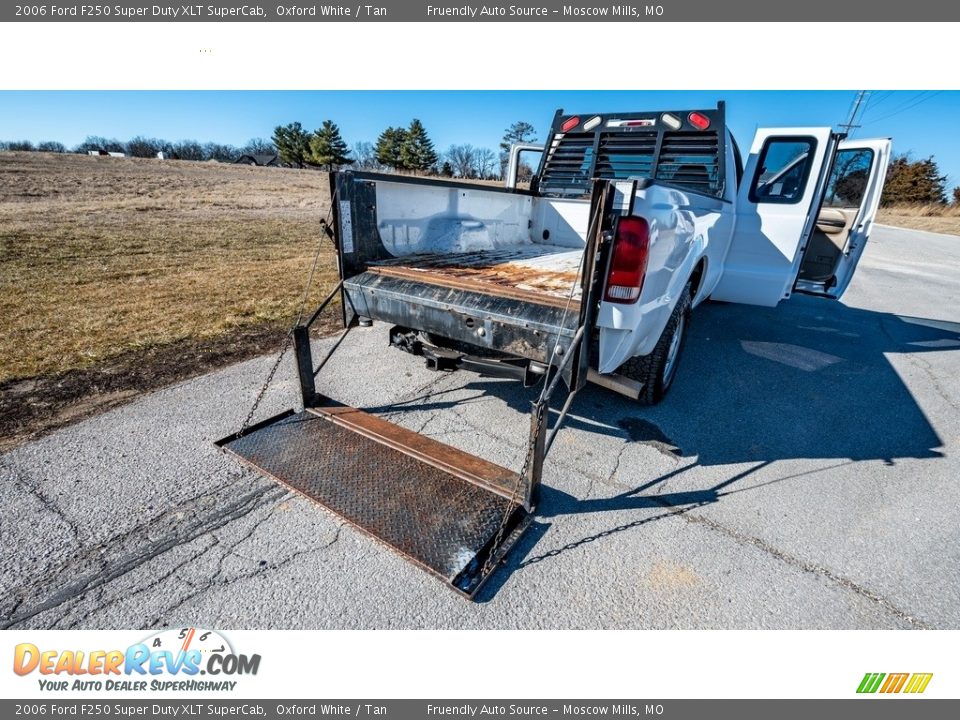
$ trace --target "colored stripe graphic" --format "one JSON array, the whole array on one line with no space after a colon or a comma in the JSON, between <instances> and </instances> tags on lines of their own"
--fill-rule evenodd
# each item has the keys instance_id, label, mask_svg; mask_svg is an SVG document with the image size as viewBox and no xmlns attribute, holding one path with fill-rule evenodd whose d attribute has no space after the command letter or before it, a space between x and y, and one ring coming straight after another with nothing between
<instances>
[{"instance_id":1,"label":"colored stripe graphic","mask_svg":"<svg viewBox=\"0 0 960 720\"><path fill-rule=\"evenodd\" d=\"M880 690L881 693L899 693L910 674L908 673L893 673L888 676L886 681L883 685Z\"/></svg>"},{"instance_id":2,"label":"colored stripe graphic","mask_svg":"<svg viewBox=\"0 0 960 720\"><path fill-rule=\"evenodd\" d=\"M857 690L857 693L874 693L876 692L885 676L885 673L866 673Z\"/></svg>"},{"instance_id":3,"label":"colored stripe graphic","mask_svg":"<svg viewBox=\"0 0 960 720\"><path fill-rule=\"evenodd\" d=\"M916 694L923 693L932 678L933 673L892 673L888 675L881 673L871 673L867 672L864 676L856 691L860 694L870 694L874 693L889 694L905 693Z\"/></svg>"},{"instance_id":4,"label":"colored stripe graphic","mask_svg":"<svg viewBox=\"0 0 960 720\"><path fill-rule=\"evenodd\" d=\"M923 693L932 678L933 673L915 673L912 676L904 691L906 693Z\"/></svg>"}]
</instances>

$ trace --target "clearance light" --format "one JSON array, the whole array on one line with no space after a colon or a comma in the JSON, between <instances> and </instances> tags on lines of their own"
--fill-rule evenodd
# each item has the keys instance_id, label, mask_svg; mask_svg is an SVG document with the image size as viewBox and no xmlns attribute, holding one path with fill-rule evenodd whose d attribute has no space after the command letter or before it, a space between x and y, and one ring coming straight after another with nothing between
<instances>
[{"instance_id":1,"label":"clearance light","mask_svg":"<svg viewBox=\"0 0 960 720\"><path fill-rule=\"evenodd\" d=\"M704 115L698 112L691 112L688 116L688 120L697 130L705 130L710 127L710 119Z\"/></svg>"},{"instance_id":2,"label":"clearance light","mask_svg":"<svg viewBox=\"0 0 960 720\"><path fill-rule=\"evenodd\" d=\"M681 119L674 115L669 113L666 113L661 116L661 122L665 125L674 130L680 129L682 125Z\"/></svg>"},{"instance_id":3,"label":"clearance light","mask_svg":"<svg viewBox=\"0 0 960 720\"><path fill-rule=\"evenodd\" d=\"M574 116L562 122L561 129L563 132L567 132L576 127L580 122L579 116Z\"/></svg>"},{"instance_id":4,"label":"clearance light","mask_svg":"<svg viewBox=\"0 0 960 720\"><path fill-rule=\"evenodd\" d=\"M595 116L589 120L584 123L583 128L584 131L588 131L592 130L596 127L602 122L602 118L599 116Z\"/></svg>"},{"instance_id":5,"label":"clearance light","mask_svg":"<svg viewBox=\"0 0 960 720\"><path fill-rule=\"evenodd\" d=\"M620 218L617 225L605 294L605 301L623 304L631 304L637 301L642 290L648 262L649 246L649 226L644 218L629 216Z\"/></svg>"},{"instance_id":6,"label":"clearance light","mask_svg":"<svg viewBox=\"0 0 960 720\"><path fill-rule=\"evenodd\" d=\"M629 120L615 119L607 121L607 127L651 127L655 125L655 119L639 119Z\"/></svg>"}]
</instances>

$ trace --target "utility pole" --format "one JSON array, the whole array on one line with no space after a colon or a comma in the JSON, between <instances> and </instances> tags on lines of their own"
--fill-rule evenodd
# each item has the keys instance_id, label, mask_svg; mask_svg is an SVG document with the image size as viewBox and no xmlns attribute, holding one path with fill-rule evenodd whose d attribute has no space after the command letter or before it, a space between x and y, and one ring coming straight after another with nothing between
<instances>
[{"instance_id":1,"label":"utility pole","mask_svg":"<svg viewBox=\"0 0 960 720\"><path fill-rule=\"evenodd\" d=\"M838 126L843 129L845 133L850 134L851 130L862 127L856 123L857 115L860 113L861 107L865 108L866 101L869 96L869 91L863 90L859 90L852 106L851 111L846 123L842 123Z\"/></svg>"}]
</instances>

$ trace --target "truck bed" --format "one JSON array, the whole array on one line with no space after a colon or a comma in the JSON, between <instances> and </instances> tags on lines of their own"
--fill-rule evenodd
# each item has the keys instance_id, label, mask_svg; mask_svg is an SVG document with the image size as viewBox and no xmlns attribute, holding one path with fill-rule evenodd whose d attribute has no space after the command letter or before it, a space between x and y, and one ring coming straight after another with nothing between
<instances>
[{"instance_id":1,"label":"truck bed","mask_svg":"<svg viewBox=\"0 0 960 720\"><path fill-rule=\"evenodd\" d=\"M584 200L543 199L480 185L347 172L334 175L342 281L350 312L398 326L532 360L544 361L558 345L562 351L574 336L580 314L580 269L590 205Z\"/></svg>"},{"instance_id":2,"label":"truck bed","mask_svg":"<svg viewBox=\"0 0 960 720\"><path fill-rule=\"evenodd\" d=\"M525 246L460 253L422 253L372 262L368 265L368 272L381 275L412 280L426 284L493 294L544 305L566 305L569 298L571 309L578 306L581 290L578 273L582 250L542 244L530 244Z\"/></svg>"}]
</instances>

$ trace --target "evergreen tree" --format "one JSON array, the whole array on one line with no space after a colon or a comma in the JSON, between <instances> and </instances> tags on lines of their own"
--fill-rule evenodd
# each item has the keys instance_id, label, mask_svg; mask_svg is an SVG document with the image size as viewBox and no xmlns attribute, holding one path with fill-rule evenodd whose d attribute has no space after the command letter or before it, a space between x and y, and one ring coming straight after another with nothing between
<instances>
[{"instance_id":1,"label":"evergreen tree","mask_svg":"<svg viewBox=\"0 0 960 720\"><path fill-rule=\"evenodd\" d=\"M510 150L513 144L536 142L535 127L530 123L523 121L517 121L510 125L505 131L500 144L500 166L501 176L506 175L506 169L509 163ZM523 163L519 175L528 179L532 172L525 173L524 170L530 170L526 163Z\"/></svg>"},{"instance_id":2,"label":"evergreen tree","mask_svg":"<svg viewBox=\"0 0 960 720\"><path fill-rule=\"evenodd\" d=\"M524 121L519 121L513 123L510 127L505 130L500 146L501 152L508 155L513 144L522 143L536 142L535 127L531 124Z\"/></svg>"},{"instance_id":3,"label":"evergreen tree","mask_svg":"<svg viewBox=\"0 0 960 720\"><path fill-rule=\"evenodd\" d=\"M352 164L354 160L349 157L350 152L340 133L338 126L330 120L324 120L322 126L314 132L310 141L311 159L312 163L320 166L328 171L332 171L344 165Z\"/></svg>"},{"instance_id":4,"label":"evergreen tree","mask_svg":"<svg viewBox=\"0 0 960 720\"><path fill-rule=\"evenodd\" d=\"M273 132L272 140L283 163L292 167L303 168L311 156L310 143L310 134L303 130L301 123L294 122L284 126L277 126Z\"/></svg>"},{"instance_id":5,"label":"evergreen tree","mask_svg":"<svg viewBox=\"0 0 960 720\"><path fill-rule=\"evenodd\" d=\"M403 169L418 172L428 172L437 164L438 158L432 142L428 136L424 127L419 119L413 119L405 134L400 152L400 158Z\"/></svg>"},{"instance_id":6,"label":"evergreen tree","mask_svg":"<svg viewBox=\"0 0 960 720\"><path fill-rule=\"evenodd\" d=\"M407 131L401 128L388 127L378 138L375 149L376 160L382 165L398 170L403 169L402 151Z\"/></svg>"},{"instance_id":7,"label":"evergreen tree","mask_svg":"<svg viewBox=\"0 0 960 720\"><path fill-rule=\"evenodd\" d=\"M440 170L440 176L448 178L452 178L454 174L452 164L448 161L444 161Z\"/></svg>"},{"instance_id":8,"label":"evergreen tree","mask_svg":"<svg viewBox=\"0 0 960 720\"><path fill-rule=\"evenodd\" d=\"M937 164L932 156L922 160L913 161L906 155L899 155L891 161L881 199L883 206L899 203L945 203L946 176L940 174Z\"/></svg>"},{"instance_id":9,"label":"evergreen tree","mask_svg":"<svg viewBox=\"0 0 960 720\"><path fill-rule=\"evenodd\" d=\"M953 204L958 207L960 207L960 186L958 186L953 188L952 194L953 196Z\"/></svg>"}]
</instances>

